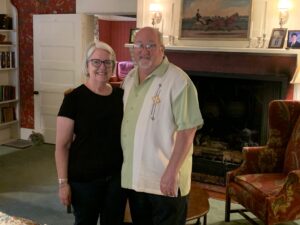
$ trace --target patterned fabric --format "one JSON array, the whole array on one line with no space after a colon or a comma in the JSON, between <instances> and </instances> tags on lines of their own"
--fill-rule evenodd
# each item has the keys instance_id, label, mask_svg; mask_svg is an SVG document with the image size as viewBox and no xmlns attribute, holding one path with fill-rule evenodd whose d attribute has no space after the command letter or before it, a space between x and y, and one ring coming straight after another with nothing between
<instances>
[{"instance_id":1,"label":"patterned fabric","mask_svg":"<svg viewBox=\"0 0 300 225\"><path fill-rule=\"evenodd\" d=\"M250 211L266 224L272 224L300 219L300 125L300 102L296 101L278 100L270 102L269 109L269 138L266 146L250 147L243 148L244 160L241 166L237 169L227 173L226 195L227 207L230 205L230 199L233 199ZM230 208L226 208L227 213Z\"/></svg>"},{"instance_id":2,"label":"patterned fabric","mask_svg":"<svg viewBox=\"0 0 300 225\"><path fill-rule=\"evenodd\" d=\"M8 215L2 212L0 212L0 225L40 225L30 220L22 218L11 216Z\"/></svg>"}]
</instances>

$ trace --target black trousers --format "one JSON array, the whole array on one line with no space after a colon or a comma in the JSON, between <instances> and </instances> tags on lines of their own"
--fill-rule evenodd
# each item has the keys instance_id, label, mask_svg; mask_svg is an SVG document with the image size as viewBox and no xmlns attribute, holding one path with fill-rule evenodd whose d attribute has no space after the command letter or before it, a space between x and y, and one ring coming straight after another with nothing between
<instances>
[{"instance_id":1,"label":"black trousers","mask_svg":"<svg viewBox=\"0 0 300 225\"><path fill-rule=\"evenodd\" d=\"M185 225L187 213L188 196L169 197L165 196L157 195L134 191L134 190L125 189L126 193L129 203L131 213L132 221L134 225Z\"/></svg>"},{"instance_id":2,"label":"black trousers","mask_svg":"<svg viewBox=\"0 0 300 225\"><path fill-rule=\"evenodd\" d=\"M125 196L121 188L121 181L120 176L111 176L84 183L78 182L71 182L70 185L71 186L72 204L74 211L75 221L74 225L96 225L100 216L100 225L118 225L123 223L126 201Z\"/></svg>"}]
</instances>

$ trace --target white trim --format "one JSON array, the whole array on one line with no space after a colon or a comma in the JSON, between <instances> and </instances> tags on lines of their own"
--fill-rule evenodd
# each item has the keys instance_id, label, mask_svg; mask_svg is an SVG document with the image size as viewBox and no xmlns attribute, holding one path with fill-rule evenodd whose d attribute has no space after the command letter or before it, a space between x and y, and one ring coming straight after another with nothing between
<instances>
[{"instance_id":1,"label":"white trim","mask_svg":"<svg viewBox=\"0 0 300 225\"><path fill-rule=\"evenodd\" d=\"M22 128L21 127L21 131L20 134L21 132L20 136L21 134L21 139L26 140L28 140L29 136L32 134L33 130L34 129Z\"/></svg>"},{"instance_id":2,"label":"white trim","mask_svg":"<svg viewBox=\"0 0 300 225\"><path fill-rule=\"evenodd\" d=\"M136 21L136 18L132 17L125 16L121 16L107 15L102 15L96 14L93 16L98 17L98 19L110 21Z\"/></svg>"}]
</instances>

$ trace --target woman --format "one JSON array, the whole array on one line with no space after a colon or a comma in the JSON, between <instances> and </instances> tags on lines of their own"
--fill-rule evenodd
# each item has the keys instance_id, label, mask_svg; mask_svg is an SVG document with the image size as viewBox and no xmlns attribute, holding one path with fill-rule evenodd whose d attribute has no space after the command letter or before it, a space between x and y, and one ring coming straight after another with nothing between
<instances>
[{"instance_id":1,"label":"woman","mask_svg":"<svg viewBox=\"0 0 300 225\"><path fill-rule=\"evenodd\" d=\"M123 197L121 191L120 179L121 167L123 161L123 157L120 142L120 130L123 113L123 105L122 101L123 91L119 88L114 88L109 84L109 80L114 71L116 59L113 49L105 43L101 42L96 42L89 45L86 51L83 71L87 76L87 82L79 86L65 96L57 117L57 127L55 156L59 187L59 196L61 203L67 206L71 204L74 210L75 220L75 225L83 224L86 225L96 225L99 217L101 221L101 225L114 225L121 224L123 219L124 205Z\"/></svg>"}]
</instances>

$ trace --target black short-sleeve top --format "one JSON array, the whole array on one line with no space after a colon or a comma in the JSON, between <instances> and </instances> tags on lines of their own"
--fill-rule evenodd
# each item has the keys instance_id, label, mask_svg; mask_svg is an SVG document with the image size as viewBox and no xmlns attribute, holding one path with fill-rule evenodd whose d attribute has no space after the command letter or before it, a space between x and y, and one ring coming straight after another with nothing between
<instances>
[{"instance_id":1,"label":"black short-sleeve top","mask_svg":"<svg viewBox=\"0 0 300 225\"><path fill-rule=\"evenodd\" d=\"M100 178L113 175L120 174L123 158L120 140L121 123L123 115L123 89L114 87L112 93L107 96L98 95L93 92L84 85L81 85L65 96L59 111L58 116L70 118L74 121L74 140L71 145L69 154L68 173L69 180L74 181L91 181Z\"/></svg>"}]
</instances>

